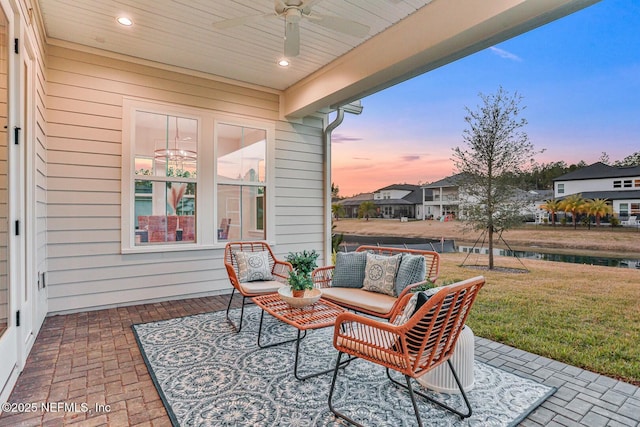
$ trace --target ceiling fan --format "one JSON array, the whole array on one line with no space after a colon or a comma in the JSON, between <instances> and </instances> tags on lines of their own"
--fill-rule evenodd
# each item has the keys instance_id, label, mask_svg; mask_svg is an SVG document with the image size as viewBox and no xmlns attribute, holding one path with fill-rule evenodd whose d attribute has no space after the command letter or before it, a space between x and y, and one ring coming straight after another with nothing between
<instances>
[{"instance_id":1,"label":"ceiling fan","mask_svg":"<svg viewBox=\"0 0 640 427\"><path fill-rule=\"evenodd\" d=\"M247 16L225 20L213 23L214 28L221 29L225 29L258 21L262 19L284 18L285 27L284 48L284 55L287 57L294 57L299 54L300 44L300 33L299 24L302 19L306 19L310 22L323 27L349 35L361 38L366 36L369 32L369 26L344 18L337 16L320 14L312 11L312 6L322 0L274 0L274 13Z\"/></svg>"}]
</instances>

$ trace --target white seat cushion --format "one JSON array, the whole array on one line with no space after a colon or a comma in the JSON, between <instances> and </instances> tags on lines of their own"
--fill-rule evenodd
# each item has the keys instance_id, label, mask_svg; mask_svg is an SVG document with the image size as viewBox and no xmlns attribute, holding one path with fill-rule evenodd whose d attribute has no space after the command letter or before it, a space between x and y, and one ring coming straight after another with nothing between
<instances>
[{"instance_id":1,"label":"white seat cushion","mask_svg":"<svg viewBox=\"0 0 640 427\"><path fill-rule=\"evenodd\" d=\"M262 294L273 293L277 292L280 287L285 286L286 285L282 283L274 280L270 280L266 281L255 281L240 283L243 292L251 294Z\"/></svg>"},{"instance_id":2,"label":"white seat cushion","mask_svg":"<svg viewBox=\"0 0 640 427\"><path fill-rule=\"evenodd\" d=\"M406 366L406 360L401 354L396 345L399 336L381 331L368 325L358 325L356 330L352 334L339 336L336 340L336 346L351 350L360 355L365 355L377 360L381 361L405 368Z\"/></svg>"},{"instance_id":3,"label":"white seat cushion","mask_svg":"<svg viewBox=\"0 0 640 427\"><path fill-rule=\"evenodd\" d=\"M390 312L398 298L387 295L356 288L328 287L322 289L323 297L333 302L347 304L353 307L357 307L377 313L386 314Z\"/></svg>"}]
</instances>

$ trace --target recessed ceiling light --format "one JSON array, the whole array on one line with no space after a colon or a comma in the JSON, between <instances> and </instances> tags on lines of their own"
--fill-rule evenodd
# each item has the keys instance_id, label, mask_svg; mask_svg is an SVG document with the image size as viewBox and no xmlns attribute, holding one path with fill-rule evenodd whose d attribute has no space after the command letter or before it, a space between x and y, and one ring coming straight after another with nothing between
<instances>
[{"instance_id":1,"label":"recessed ceiling light","mask_svg":"<svg viewBox=\"0 0 640 427\"><path fill-rule=\"evenodd\" d=\"M130 18L123 16L117 18L117 22L122 25L125 26L131 26L133 25L133 21Z\"/></svg>"},{"instance_id":2,"label":"recessed ceiling light","mask_svg":"<svg viewBox=\"0 0 640 427\"><path fill-rule=\"evenodd\" d=\"M282 58L277 61L278 65L282 67L288 67L290 64L289 60L285 58Z\"/></svg>"}]
</instances>

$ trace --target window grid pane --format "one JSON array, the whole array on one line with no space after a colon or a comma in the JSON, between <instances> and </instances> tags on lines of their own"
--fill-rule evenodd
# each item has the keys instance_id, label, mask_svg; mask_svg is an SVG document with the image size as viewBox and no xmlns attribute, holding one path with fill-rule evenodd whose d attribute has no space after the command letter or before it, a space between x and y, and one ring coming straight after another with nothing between
<instances>
[{"instance_id":1,"label":"window grid pane","mask_svg":"<svg viewBox=\"0 0 640 427\"><path fill-rule=\"evenodd\" d=\"M264 183L266 179L265 167L266 163L266 130L226 124L219 124L217 131L217 148L218 152L217 167L217 174L219 182L243 182Z\"/></svg>"},{"instance_id":2,"label":"window grid pane","mask_svg":"<svg viewBox=\"0 0 640 427\"><path fill-rule=\"evenodd\" d=\"M217 212L219 220L219 226L217 232L218 241L253 240L264 240L266 236L266 209L264 204L266 188L262 186L248 186L220 184L218 188L218 207Z\"/></svg>"},{"instance_id":3,"label":"window grid pane","mask_svg":"<svg viewBox=\"0 0 640 427\"><path fill-rule=\"evenodd\" d=\"M134 202L134 215L133 222L135 230L134 246L165 244L196 243L195 217L196 211L197 161L198 120L175 115L136 111L135 115Z\"/></svg>"},{"instance_id":4,"label":"window grid pane","mask_svg":"<svg viewBox=\"0 0 640 427\"><path fill-rule=\"evenodd\" d=\"M192 183L155 181L151 180L136 180L135 209L135 246L172 242L188 242L192 243L196 241L195 218L195 200L196 184Z\"/></svg>"}]
</instances>

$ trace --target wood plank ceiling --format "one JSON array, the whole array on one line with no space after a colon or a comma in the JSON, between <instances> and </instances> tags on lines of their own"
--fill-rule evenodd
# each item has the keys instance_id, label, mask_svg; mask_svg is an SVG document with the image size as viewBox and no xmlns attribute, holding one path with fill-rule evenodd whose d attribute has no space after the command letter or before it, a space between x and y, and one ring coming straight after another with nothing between
<instances>
[{"instance_id":1,"label":"wood plank ceiling","mask_svg":"<svg viewBox=\"0 0 640 427\"><path fill-rule=\"evenodd\" d=\"M371 29L366 37L359 38L324 28L307 19L300 22L300 55L291 59L291 65L285 69L276 64L283 55L284 37L284 18L258 20L248 24L225 29L215 29L212 24L219 21L246 16L274 13L274 0L38 0L48 42L68 42L249 83L277 90L283 90L330 63L375 35L384 31L429 4L432 0L322 0L314 2L312 11L326 15L334 15L368 25ZM124 27L116 23L116 17L126 15L134 21L133 27Z\"/></svg>"}]
</instances>

